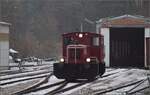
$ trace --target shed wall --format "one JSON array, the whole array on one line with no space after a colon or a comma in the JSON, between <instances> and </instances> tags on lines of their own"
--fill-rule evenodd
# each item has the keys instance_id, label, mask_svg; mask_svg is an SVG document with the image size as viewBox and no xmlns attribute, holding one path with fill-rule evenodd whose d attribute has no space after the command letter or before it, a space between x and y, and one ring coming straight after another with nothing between
<instances>
[{"instance_id":1,"label":"shed wall","mask_svg":"<svg viewBox=\"0 0 150 95\"><path fill-rule=\"evenodd\" d=\"M0 24L0 33L10 34L9 33L9 26L8 25L4 25Z\"/></svg>"},{"instance_id":2,"label":"shed wall","mask_svg":"<svg viewBox=\"0 0 150 95\"><path fill-rule=\"evenodd\" d=\"M104 60L106 64L106 67L109 67L110 65L110 41L109 43L110 39L110 36L109 38L110 33L109 28L101 28L101 33L104 37L104 42L105 52L105 56Z\"/></svg>"},{"instance_id":3,"label":"shed wall","mask_svg":"<svg viewBox=\"0 0 150 95\"><path fill-rule=\"evenodd\" d=\"M105 51L105 59L104 59L106 63L106 67L109 67L110 65L110 41L109 43L110 37L110 29L108 28L100 28L102 36L103 35L104 35L104 39ZM150 55L146 47L147 47L146 44L146 38L149 38L150 36L150 28L145 28L144 37L145 35L144 39L145 37L145 45L144 43L145 47L145 59L144 63L145 61L144 67L147 67L150 63L148 63L149 59L150 59L149 56L146 55ZM99 28L98 30L99 27L97 27L97 31L99 31Z\"/></svg>"},{"instance_id":4,"label":"shed wall","mask_svg":"<svg viewBox=\"0 0 150 95\"><path fill-rule=\"evenodd\" d=\"M142 51L144 55L141 56L144 56L144 62L142 61L144 63L142 63L144 67L148 67L150 58L149 59L150 52L148 51L150 51L149 47L150 41L149 43L150 35L150 23L146 20L144 20L148 18L146 18L138 16L126 15L122 15L124 16L121 16L113 18L109 18L107 19L108 18L100 19L101 20L97 21L96 28L97 33L100 32L103 36L104 34L104 38L105 52L105 59L104 59L106 63L106 66L109 67L110 65L111 51L110 46L111 42L110 41L111 33L110 28L142 28L144 29L143 32L142 36L140 36L141 38L142 45L137 44L140 45L137 47L145 47L139 51ZM139 39L138 37L135 39ZM136 33L135 34L136 36ZM143 45L145 46L142 46Z\"/></svg>"},{"instance_id":5,"label":"shed wall","mask_svg":"<svg viewBox=\"0 0 150 95\"><path fill-rule=\"evenodd\" d=\"M9 65L8 61L9 57L9 34L8 36L9 30L9 26L7 25L1 25L0 23L0 70L7 69L9 68L5 66L8 66Z\"/></svg>"}]
</instances>

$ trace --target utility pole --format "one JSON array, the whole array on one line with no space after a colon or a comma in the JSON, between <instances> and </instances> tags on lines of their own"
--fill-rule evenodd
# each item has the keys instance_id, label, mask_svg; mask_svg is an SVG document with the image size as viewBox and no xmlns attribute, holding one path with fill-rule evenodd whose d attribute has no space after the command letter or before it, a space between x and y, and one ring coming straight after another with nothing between
<instances>
[{"instance_id":1,"label":"utility pole","mask_svg":"<svg viewBox=\"0 0 150 95\"><path fill-rule=\"evenodd\" d=\"M83 23L81 23L80 28L80 32L83 32Z\"/></svg>"},{"instance_id":2,"label":"utility pole","mask_svg":"<svg viewBox=\"0 0 150 95\"><path fill-rule=\"evenodd\" d=\"M81 22L80 27L80 31L83 32L84 31L83 27L84 29L83 24L84 21L92 25L95 25L96 26L96 22L90 20L86 18L83 18L85 19ZM95 28L96 28L97 27L95 27Z\"/></svg>"},{"instance_id":3,"label":"utility pole","mask_svg":"<svg viewBox=\"0 0 150 95\"><path fill-rule=\"evenodd\" d=\"M1 5L2 1L0 0L0 21L2 21L1 17L2 19L2 3Z\"/></svg>"},{"instance_id":4,"label":"utility pole","mask_svg":"<svg viewBox=\"0 0 150 95\"><path fill-rule=\"evenodd\" d=\"M97 25L96 21L92 21L86 18L83 20L92 25L94 25L95 29L96 30L97 29L96 26ZM96 32L97 32L98 31L96 31Z\"/></svg>"}]
</instances>

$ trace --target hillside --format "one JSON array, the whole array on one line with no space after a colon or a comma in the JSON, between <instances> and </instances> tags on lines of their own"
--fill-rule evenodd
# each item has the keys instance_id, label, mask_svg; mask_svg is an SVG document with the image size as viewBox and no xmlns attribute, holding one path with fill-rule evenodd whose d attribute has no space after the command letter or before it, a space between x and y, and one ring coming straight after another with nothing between
<instances>
[{"instance_id":1,"label":"hillside","mask_svg":"<svg viewBox=\"0 0 150 95\"><path fill-rule=\"evenodd\" d=\"M57 57L61 55L60 53L61 49L61 34L67 32L71 32L80 31L80 24L83 23L84 31L95 31L95 26L91 25L84 21L83 22L84 18L87 18L93 21L95 21L99 19L104 17L117 16L126 14L137 15L142 15L148 17L150 17L150 1L148 0L0 0L0 20L8 22L12 24L10 27L10 47L15 49L19 51L21 57L31 56L44 57Z\"/></svg>"}]
</instances>

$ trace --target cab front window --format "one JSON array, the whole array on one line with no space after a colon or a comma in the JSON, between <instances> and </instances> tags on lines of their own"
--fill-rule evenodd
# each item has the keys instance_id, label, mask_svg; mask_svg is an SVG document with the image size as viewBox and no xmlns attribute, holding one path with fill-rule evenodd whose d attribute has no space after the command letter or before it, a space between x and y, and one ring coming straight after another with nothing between
<instances>
[{"instance_id":1,"label":"cab front window","mask_svg":"<svg viewBox=\"0 0 150 95\"><path fill-rule=\"evenodd\" d=\"M63 43L65 46L73 44L79 44L77 40L76 40L71 37L64 37L63 42Z\"/></svg>"}]
</instances>

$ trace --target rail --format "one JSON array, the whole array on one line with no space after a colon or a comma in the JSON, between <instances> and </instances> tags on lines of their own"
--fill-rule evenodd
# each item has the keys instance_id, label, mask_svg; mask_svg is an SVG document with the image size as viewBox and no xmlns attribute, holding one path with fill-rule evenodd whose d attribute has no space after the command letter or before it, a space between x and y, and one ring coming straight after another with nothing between
<instances>
[{"instance_id":1,"label":"rail","mask_svg":"<svg viewBox=\"0 0 150 95\"><path fill-rule=\"evenodd\" d=\"M98 90L93 91L93 95L99 95L110 92L116 90L124 88L129 86L134 85L144 80L138 80L136 81L132 81L126 84L119 85L112 88L110 88L103 90L100 91Z\"/></svg>"},{"instance_id":2,"label":"rail","mask_svg":"<svg viewBox=\"0 0 150 95\"><path fill-rule=\"evenodd\" d=\"M52 73L50 74L44 79L33 85L24 89L20 91L15 92L12 94L10 95L20 95L30 92L30 90L34 89L43 84L49 81L47 80L54 74Z\"/></svg>"},{"instance_id":3,"label":"rail","mask_svg":"<svg viewBox=\"0 0 150 95\"><path fill-rule=\"evenodd\" d=\"M144 80L140 82L132 88L124 93L126 93L126 95L129 95L139 92L148 88L150 88L150 75L148 73L147 75L147 79ZM148 81L148 86L146 86L137 90L136 91L135 89L140 86L142 85L140 84L143 84L145 82ZM135 91L133 91L134 89Z\"/></svg>"}]
</instances>

